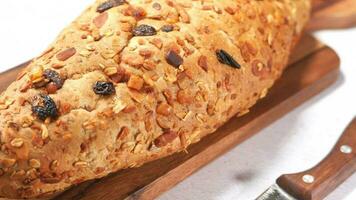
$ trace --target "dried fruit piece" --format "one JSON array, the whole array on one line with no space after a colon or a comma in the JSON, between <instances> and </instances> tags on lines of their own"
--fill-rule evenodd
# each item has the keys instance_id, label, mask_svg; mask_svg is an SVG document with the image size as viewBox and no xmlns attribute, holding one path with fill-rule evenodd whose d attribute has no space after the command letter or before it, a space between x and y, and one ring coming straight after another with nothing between
<instances>
[{"instance_id":1,"label":"dried fruit piece","mask_svg":"<svg viewBox=\"0 0 356 200\"><path fill-rule=\"evenodd\" d=\"M114 7L119 6L127 2L124 0L109 0L99 5L97 9L97 12L101 13L105 11Z\"/></svg>"},{"instance_id":2,"label":"dried fruit piece","mask_svg":"<svg viewBox=\"0 0 356 200\"><path fill-rule=\"evenodd\" d=\"M55 70L46 69L43 74L44 77L51 82L52 82L57 86L57 90L58 89L62 88L64 81L61 77L58 72L54 71Z\"/></svg>"},{"instance_id":3,"label":"dried fruit piece","mask_svg":"<svg viewBox=\"0 0 356 200\"><path fill-rule=\"evenodd\" d=\"M167 131L160 136L154 140L154 142L155 146L160 147L161 147L165 146L173 141L178 137L178 134L176 132L169 130Z\"/></svg>"},{"instance_id":4,"label":"dried fruit piece","mask_svg":"<svg viewBox=\"0 0 356 200\"><path fill-rule=\"evenodd\" d=\"M241 67L241 65L236 61L235 61L233 57L225 51L221 49L219 50L217 50L216 53L218 59L220 63L224 64L229 65L232 67L240 69Z\"/></svg>"},{"instance_id":5,"label":"dried fruit piece","mask_svg":"<svg viewBox=\"0 0 356 200\"><path fill-rule=\"evenodd\" d=\"M166 60L168 64L172 65L173 67L178 68L182 63L183 65L183 58L174 51L172 50L171 50L167 53L166 58Z\"/></svg>"},{"instance_id":6,"label":"dried fruit piece","mask_svg":"<svg viewBox=\"0 0 356 200\"><path fill-rule=\"evenodd\" d=\"M65 61L71 57L76 54L76 49L74 48L69 48L57 54L57 56L56 56L59 61Z\"/></svg>"},{"instance_id":7,"label":"dried fruit piece","mask_svg":"<svg viewBox=\"0 0 356 200\"><path fill-rule=\"evenodd\" d=\"M108 82L98 81L98 83L97 81L93 87L93 90L96 94L101 95L110 95L114 93L115 93L115 88L113 84L114 83Z\"/></svg>"},{"instance_id":8,"label":"dried fruit piece","mask_svg":"<svg viewBox=\"0 0 356 200\"><path fill-rule=\"evenodd\" d=\"M134 75L132 75L129 80L128 83L128 87L132 89L139 90L143 87L144 81L141 77Z\"/></svg>"},{"instance_id":9,"label":"dried fruit piece","mask_svg":"<svg viewBox=\"0 0 356 200\"><path fill-rule=\"evenodd\" d=\"M34 103L32 106L32 111L39 119L43 121L47 119L49 117L52 119L54 119L58 117L58 109L55 103L51 97L47 95L42 94L36 97L35 105Z\"/></svg>"},{"instance_id":10,"label":"dried fruit piece","mask_svg":"<svg viewBox=\"0 0 356 200\"><path fill-rule=\"evenodd\" d=\"M157 32L155 28L151 26L143 24L141 25L140 25L134 28L132 32L134 36L152 36L157 34Z\"/></svg>"},{"instance_id":11,"label":"dried fruit piece","mask_svg":"<svg viewBox=\"0 0 356 200\"><path fill-rule=\"evenodd\" d=\"M161 30L164 32L170 32L174 30L174 26L172 25L165 25L161 27Z\"/></svg>"}]
</instances>

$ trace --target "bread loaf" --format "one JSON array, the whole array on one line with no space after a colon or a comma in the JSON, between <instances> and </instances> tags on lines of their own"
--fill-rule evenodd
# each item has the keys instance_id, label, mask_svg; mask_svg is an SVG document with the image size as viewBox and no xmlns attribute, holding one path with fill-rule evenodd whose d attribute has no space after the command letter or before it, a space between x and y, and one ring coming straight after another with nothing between
<instances>
[{"instance_id":1,"label":"bread loaf","mask_svg":"<svg viewBox=\"0 0 356 200\"><path fill-rule=\"evenodd\" d=\"M124 168L137 167L145 163L183 150L203 137L213 132L233 116L246 114L259 99L263 98L285 67L292 48L309 16L310 0L120 0L98 0L60 34L54 43L41 55L34 59L0 97L0 130L1 134L0 169L0 196L14 198L31 198L53 193L84 181L101 177Z\"/></svg>"}]
</instances>

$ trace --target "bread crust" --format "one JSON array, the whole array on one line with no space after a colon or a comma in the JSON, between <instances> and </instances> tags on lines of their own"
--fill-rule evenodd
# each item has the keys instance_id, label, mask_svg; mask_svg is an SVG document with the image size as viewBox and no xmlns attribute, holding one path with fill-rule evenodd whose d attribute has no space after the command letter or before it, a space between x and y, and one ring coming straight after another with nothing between
<instances>
[{"instance_id":1,"label":"bread crust","mask_svg":"<svg viewBox=\"0 0 356 200\"><path fill-rule=\"evenodd\" d=\"M213 132L233 116L246 114L259 98L263 98L286 66L294 40L299 36L309 16L310 0L282 0L278 1L230 0L114 0L108 1L98 0L60 34L45 52L34 60L20 76L0 97L0 123L1 139L0 166L0 196L12 198L31 198L62 190L74 184L101 177L121 169L140 166L145 163L183 150L203 137ZM51 97L56 108L47 106L40 95ZM113 88L106 84L97 86L97 82L113 83ZM226 54L217 56L218 50L224 50ZM51 109L51 114L40 109ZM50 75L46 69L57 72Z\"/></svg>"}]
</instances>

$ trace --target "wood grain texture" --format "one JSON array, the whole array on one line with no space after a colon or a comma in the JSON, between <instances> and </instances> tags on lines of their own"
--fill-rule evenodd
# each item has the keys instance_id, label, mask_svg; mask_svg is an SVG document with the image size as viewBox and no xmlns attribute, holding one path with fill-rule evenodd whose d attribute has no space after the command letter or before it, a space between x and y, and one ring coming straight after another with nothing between
<instances>
[{"instance_id":1,"label":"wood grain texture","mask_svg":"<svg viewBox=\"0 0 356 200\"><path fill-rule=\"evenodd\" d=\"M315 12L316 12L324 8L329 7L338 2L340 2L340 0L312 0L312 11Z\"/></svg>"},{"instance_id":2,"label":"wood grain texture","mask_svg":"<svg viewBox=\"0 0 356 200\"><path fill-rule=\"evenodd\" d=\"M348 28L356 26L356 0L313 0L313 9L312 18L307 26L306 31L314 31L324 29L335 29Z\"/></svg>"},{"instance_id":3,"label":"wood grain texture","mask_svg":"<svg viewBox=\"0 0 356 200\"><path fill-rule=\"evenodd\" d=\"M303 172L294 174L282 175L277 181L278 185L298 199L309 200L320 200L327 196L331 192L339 185L343 182L356 171L356 117L350 124L346 129L329 155L317 165L311 169ZM314 183L307 183L303 182L303 175L312 175L315 179ZM353 152L346 153L341 152L341 146L347 145L352 148Z\"/></svg>"}]
</instances>

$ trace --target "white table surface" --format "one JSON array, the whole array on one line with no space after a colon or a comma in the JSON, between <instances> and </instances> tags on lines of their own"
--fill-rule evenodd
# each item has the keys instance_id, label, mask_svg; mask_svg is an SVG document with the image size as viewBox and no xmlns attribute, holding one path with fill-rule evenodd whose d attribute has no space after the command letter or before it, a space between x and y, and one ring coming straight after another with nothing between
<instances>
[{"instance_id":1,"label":"white table surface","mask_svg":"<svg viewBox=\"0 0 356 200\"><path fill-rule=\"evenodd\" d=\"M356 113L356 28L352 29L336 31L322 31L315 35L336 50L340 56L342 63L341 67L342 75L336 84L285 116L246 142L236 147L199 171L160 197L161 200L186 200L193 199L216 200L252 200L274 182L277 177L283 173L303 171L315 164L328 153L345 127ZM71 22L92 0L18 0L14 1L2 1L0 7L0 72L13 67L41 53L55 37L61 29ZM354 175L327 198L327 200L356 200L356 175Z\"/></svg>"}]
</instances>

